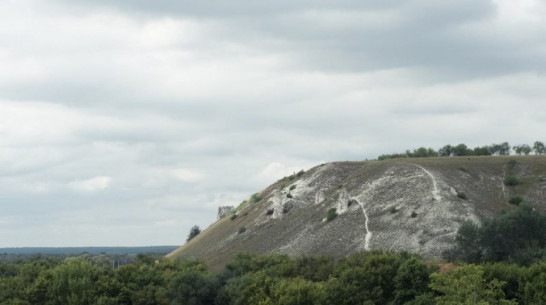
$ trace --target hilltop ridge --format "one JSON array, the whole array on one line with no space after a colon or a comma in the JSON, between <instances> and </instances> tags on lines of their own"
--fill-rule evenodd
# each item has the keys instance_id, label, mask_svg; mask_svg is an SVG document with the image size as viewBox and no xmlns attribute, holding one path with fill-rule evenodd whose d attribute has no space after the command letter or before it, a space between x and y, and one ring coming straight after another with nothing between
<instances>
[{"instance_id":1,"label":"hilltop ridge","mask_svg":"<svg viewBox=\"0 0 546 305\"><path fill-rule=\"evenodd\" d=\"M189 242L169 254L167 258L192 257L203 259L213 267L220 267L238 252L262 253L277 252L291 255L314 254L345 256L358 251L380 249L397 251L402 250L418 253L427 258L438 258L444 250L452 245L459 225L462 221L469 220L480 223L503 211L511 209L515 206L508 201L517 195L541 212L546 212L546 156L488 156L482 157L417 158L358 162L337 162L322 164L311 169L279 180L253 196L247 203L233 210L231 214L217 221ZM515 179L513 184L506 179Z\"/></svg>"}]
</instances>

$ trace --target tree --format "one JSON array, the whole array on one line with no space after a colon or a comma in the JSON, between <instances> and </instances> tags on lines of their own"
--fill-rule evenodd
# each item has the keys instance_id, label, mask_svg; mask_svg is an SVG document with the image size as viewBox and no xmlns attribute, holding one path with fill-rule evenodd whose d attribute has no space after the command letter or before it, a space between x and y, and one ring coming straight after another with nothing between
<instances>
[{"instance_id":1,"label":"tree","mask_svg":"<svg viewBox=\"0 0 546 305\"><path fill-rule=\"evenodd\" d=\"M328 302L330 304L348 305L353 304L387 304L394 299L394 294L395 288L393 284L396 275L401 262L400 255L378 252L369 252L365 253L357 253L342 261L334 272L334 276L328 281L326 287Z\"/></svg>"},{"instance_id":2,"label":"tree","mask_svg":"<svg viewBox=\"0 0 546 305\"><path fill-rule=\"evenodd\" d=\"M441 148L440 148L438 152L439 156L442 156L447 157L452 155L453 151L453 147L450 145L446 145Z\"/></svg>"},{"instance_id":3,"label":"tree","mask_svg":"<svg viewBox=\"0 0 546 305\"><path fill-rule=\"evenodd\" d=\"M504 142L499 145L499 155L510 155L510 146L508 142Z\"/></svg>"},{"instance_id":4,"label":"tree","mask_svg":"<svg viewBox=\"0 0 546 305\"><path fill-rule=\"evenodd\" d=\"M470 221L464 221L458 229L455 241L455 246L444 253L444 256L448 259L452 261L457 260L462 260L466 262L476 263L480 261L481 257L480 236L480 228L474 222Z\"/></svg>"},{"instance_id":5,"label":"tree","mask_svg":"<svg viewBox=\"0 0 546 305\"><path fill-rule=\"evenodd\" d=\"M48 300L47 304L56 305L89 305L94 303L96 298L95 285L95 278L98 271L96 267L92 265L89 261L79 258L71 258L62 264L49 271L47 275L47 290L46 294Z\"/></svg>"},{"instance_id":6,"label":"tree","mask_svg":"<svg viewBox=\"0 0 546 305\"><path fill-rule=\"evenodd\" d=\"M532 150L530 146L526 144L522 144L524 145L519 145L513 146L513 150L519 155L523 155L522 154L528 155Z\"/></svg>"},{"instance_id":7,"label":"tree","mask_svg":"<svg viewBox=\"0 0 546 305\"><path fill-rule=\"evenodd\" d=\"M536 155L541 155L546 153L546 148L543 142L539 141L536 141L533 146L533 149Z\"/></svg>"},{"instance_id":8,"label":"tree","mask_svg":"<svg viewBox=\"0 0 546 305\"><path fill-rule=\"evenodd\" d=\"M527 270L528 274L525 280L521 282L524 283L523 292L524 290L523 296L524 304L545 304L546 300L546 262L542 262L532 266Z\"/></svg>"},{"instance_id":9,"label":"tree","mask_svg":"<svg viewBox=\"0 0 546 305\"><path fill-rule=\"evenodd\" d=\"M216 278L207 276L199 272L191 271L182 274L173 280L170 285L168 290L168 294L171 299L173 305L183 304L194 305L205 305L214 304L214 301L218 293L220 287Z\"/></svg>"},{"instance_id":10,"label":"tree","mask_svg":"<svg viewBox=\"0 0 546 305\"><path fill-rule=\"evenodd\" d=\"M452 151L454 156L464 156L471 155L472 153L472 152L466 145L461 143L461 144L458 145L454 147Z\"/></svg>"},{"instance_id":11,"label":"tree","mask_svg":"<svg viewBox=\"0 0 546 305\"><path fill-rule=\"evenodd\" d=\"M199 234L200 234L201 230L200 230L199 226L195 225L190 229L190 232L188 236L187 241L188 242L192 239Z\"/></svg>"},{"instance_id":12,"label":"tree","mask_svg":"<svg viewBox=\"0 0 546 305\"><path fill-rule=\"evenodd\" d=\"M542 257L543 253L541 249L546 246L546 217L533 210L529 205L521 203L517 209L511 212L503 214L484 224L480 233L480 243L483 248L486 258L493 261L500 261L505 260L523 264L529 264Z\"/></svg>"},{"instance_id":13,"label":"tree","mask_svg":"<svg viewBox=\"0 0 546 305\"><path fill-rule=\"evenodd\" d=\"M398 269L396 276L394 278L393 283L396 289L394 293L394 304L404 304L415 299L418 295L422 295L429 291L427 286L431 272L422 258L412 257L403 262Z\"/></svg>"},{"instance_id":14,"label":"tree","mask_svg":"<svg viewBox=\"0 0 546 305\"><path fill-rule=\"evenodd\" d=\"M517 304L517 302L512 300L506 300L502 287L506 284L496 279L487 282L483 277L484 273L482 266L470 265L466 265L456 268L452 271L447 273L435 273L430 276L430 286L433 290L437 291L440 295L436 297L436 304L441 305L449 305L464 304L473 305L478 304L482 305L495 304L500 304L504 305Z\"/></svg>"},{"instance_id":15,"label":"tree","mask_svg":"<svg viewBox=\"0 0 546 305\"><path fill-rule=\"evenodd\" d=\"M491 155L491 148L488 146L483 146L481 147L475 147L473 150L473 154L477 156L482 156Z\"/></svg>"},{"instance_id":16,"label":"tree","mask_svg":"<svg viewBox=\"0 0 546 305\"><path fill-rule=\"evenodd\" d=\"M529 145L525 144L523 144L522 147L522 151L525 155L529 155L532 150L532 149Z\"/></svg>"},{"instance_id":17,"label":"tree","mask_svg":"<svg viewBox=\"0 0 546 305\"><path fill-rule=\"evenodd\" d=\"M326 293L323 283L317 283L298 278L287 278L281 280L273 285L271 289L272 297L276 300L275 304L282 305L315 305L326 304Z\"/></svg>"},{"instance_id":18,"label":"tree","mask_svg":"<svg viewBox=\"0 0 546 305\"><path fill-rule=\"evenodd\" d=\"M434 157L438 156L438 153L433 149L432 148L420 147L421 148L414 149L412 153L411 154L408 150L407 154L411 157Z\"/></svg>"}]
</instances>

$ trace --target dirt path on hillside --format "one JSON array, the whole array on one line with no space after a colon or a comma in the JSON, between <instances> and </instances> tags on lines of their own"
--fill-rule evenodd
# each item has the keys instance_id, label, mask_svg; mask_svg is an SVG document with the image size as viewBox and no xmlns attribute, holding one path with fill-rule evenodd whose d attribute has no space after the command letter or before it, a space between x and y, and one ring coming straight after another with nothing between
<instances>
[{"instance_id":1,"label":"dirt path on hillside","mask_svg":"<svg viewBox=\"0 0 546 305\"><path fill-rule=\"evenodd\" d=\"M409 163L404 163L407 164L412 165L417 167L421 169L423 171L431 178L433 187L432 194L433 198L437 201L441 201L442 197L441 198L440 193L438 187L438 183L436 179L432 173L420 165L419 164Z\"/></svg>"},{"instance_id":2,"label":"dirt path on hillside","mask_svg":"<svg viewBox=\"0 0 546 305\"><path fill-rule=\"evenodd\" d=\"M372 232L370 230L368 225L369 221L369 218L364 207L364 204L357 201L361 207L366 220L365 221L366 234L365 237L364 249L367 251L369 251L369 243L372 236Z\"/></svg>"}]
</instances>

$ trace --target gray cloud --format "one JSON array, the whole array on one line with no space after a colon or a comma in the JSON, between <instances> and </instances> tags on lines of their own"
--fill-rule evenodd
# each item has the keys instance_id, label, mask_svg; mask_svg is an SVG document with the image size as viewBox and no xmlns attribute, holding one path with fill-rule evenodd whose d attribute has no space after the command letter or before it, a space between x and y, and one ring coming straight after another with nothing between
<instances>
[{"instance_id":1,"label":"gray cloud","mask_svg":"<svg viewBox=\"0 0 546 305\"><path fill-rule=\"evenodd\" d=\"M3 203L1 246L137 245L182 243L192 225L208 226L214 219L217 205L236 204L284 175L327 161L360 160L424 145L437 148L445 144L463 142L470 146L503 141L526 144L538 139L527 130L544 130L544 70L545 5L539 2L483 1L344 1L208 2L182 1L58 1L5 2L0 5L0 197Z\"/></svg>"}]
</instances>

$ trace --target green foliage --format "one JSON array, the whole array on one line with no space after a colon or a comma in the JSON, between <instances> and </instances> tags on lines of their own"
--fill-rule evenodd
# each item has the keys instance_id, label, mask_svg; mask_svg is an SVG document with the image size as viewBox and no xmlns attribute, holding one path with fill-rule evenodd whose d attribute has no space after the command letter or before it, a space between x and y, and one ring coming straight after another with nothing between
<instances>
[{"instance_id":1,"label":"green foliage","mask_svg":"<svg viewBox=\"0 0 546 305\"><path fill-rule=\"evenodd\" d=\"M436 304L441 305L469 304L467 305L481 304L485 305L490 304L517 304L517 302L506 300L502 287L507 283L494 279L488 282L483 278L484 272L482 266L470 265L464 265L448 273L435 273L431 275L429 287L440 294L436 298Z\"/></svg>"},{"instance_id":2,"label":"green foliage","mask_svg":"<svg viewBox=\"0 0 546 305\"><path fill-rule=\"evenodd\" d=\"M389 208L389 212L392 214L396 213L398 211L396 207L397 206L392 206Z\"/></svg>"},{"instance_id":3,"label":"green foliage","mask_svg":"<svg viewBox=\"0 0 546 305\"><path fill-rule=\"evenodd\" d=\"M412 211L410 215L411 218L415 218L419 215L414 211Z\"/></svg>"},{"instance_id":4,"label":"green foliage","mask_svg":"<svg viewBox=\"0 0 546 305\"><path fill-rule=\"evenodd\" d=\"M468 262L477 262L484 259L488 261L506 261L526 265L531 264L544 258L546 243L546 217L534 212L532 208L525 204L521 204L516 210L502 214L490 221L485 223L481 228L470 222L464 222L459 229L457 234L455 246L445 253L446 258L453 260L459 259Z\"/></svg>"},{"instance_id":5,"label":"green foliage","mask_svg":"<svg viewBox=\"0 0 546 305\"><path fill-rule=\"evenodd\" d=\"M49 305L63 304L120 305L220 304L225 305L272 304L402 304L406 305L459 304L546 304L546 261L540 261L527 267L504 263L483 263L479 265L457 263L454 268L437 271L433 263L427 263L419 256L406 253L373 251L355 254L339 260L330 257L308 256L293 258L279 254L260 255L240 254L223 270L215 273L208 271L202 262L190 260L171 261L148 255L140 255L134 263L114 268L96 264L86 256L60 261L35 260L10 264L0 264L0 304ZM468 231L464 240L458 237L458 243L469 248L475 245L477 227L469 222L462 231ZM502 215L513 220L512 212Z\"/></svg>"},{"instance_id":6,"label":"green foliage","mask_svg":"<svg viewBox=\"0 0 546 305\"><path fill-rule=\"evenodd\" d=\"M420 257L412 256L402 262L398 268L396 275L393 279L393 283L395 288L394 295L394 300L396 304L403 304L412 301L418 296L427 293L429 290L427 286L432 271Z\"/></svg>"},{"instance_id":7,"label":"green foliage","mask_svg":"<svg viewBox=\"0 0 546 305\"><path fill-rule=\"evenodd\" d=\"M439 152L439 156L446 157L448 157L452 155L453 153L453 147L450 145L446 145L441 148L440 148L438 152Z\"/></svg>"},{"instance_id":8,"label":"green foliage","mask_svg":"<svg viewBox=\"0 0 546 305\"><path fill-rule=\"evenodd\" d=\"M546 244L546 218L534 211L528 205L522 204L515 211L501 215L491 221L486 223L481 231L481 243L484 248L487 258L493 261L510 260L519 263L528 264L536 259L528 256L534 251L528 251L534 248L543 248Z\"/></svg>"},{"instance_id":9,"label":"green foliage","mask_svg":"<svg viewBox=\"0 0 546 305\"><path fill-rule=\"evenodd\" d=\"M480 261L482 254L480 246L480 230L477 224L471 221L464 221L459 228L456 236L455 245L452 249L448 250L444 253L444 256L451 261L462 260L462 261L475 263Z\"/></svg>"},{"instance_id":10,"label":"green foliage","mask_svg":"<svg viewBox=\"0 0 546 305\"><path fill-rule=\"evenodd\" d=\"M304 170L300 170L296 175L298 176L296 177L300 177L305 173Z\"/></svg>"},{"instance_id":11,"label":"green foliage","mask_svg":"<svg viewBox=\"0 0 546 305\"><path fill-rule=\"evenodd\" d=\"M452 152L453 156L467 156L472 155L472 150L469 149L466 145L461 143L454 147L453 148Z\"/></svg>"},{"instance_id":12,"label":"green foliage","mask_svg":"<svg viewBox=\"0 0 546 305\"><path fill-rule=\"evenodd\" d=\"M466 194L467 193L461 192L457 192L457 197L464 200L467 200L468 198Z\"/></svg>"},{"instance_id":13,"label":"green foliage","mask_svg":"<svg viewBox=\"0 0 546 305\"><path fill-rule=\"evenodd\" d=\"M509 203L514 205L518 205L523 202L524 199L521 196L517 195L515 196L510 197L508 201Z\"/></svg>"},{"instance_id":14,"label":"green foliage","mask_svg":"<svg viewBox=\"0 0 546 305\"><path fill-rule=\"evenodd\" d=\"M283 278L273 284L271 288L271 295L273 300L276 300L275 304L282 305L315 305L326 304L326 291L323 283L312 282L301 278Z\"/></svg>"},{"instance_id":15,"label":"green foliage","mask_svg":"<svg viewBox=\"0 0 546 305\"><path fill-rule=\"evenodd\" d=\"M503 182L506 186L515 186L519 184L520 183L519 179L515 176L511 175L507 175L509 176L506 176Z\"/></svg>"},{"instance_id":16,"label":"green foliage","mask_svg":"<svg viewBox=\"0 0 546 305\"><path fill-rule=\"evenodd\" d=\"M292 185L289 187L289 191L293 191L292 190L296 189L296 185Z\"/></svg>"},{"instance_id":17,"label":"green foliage","mask_svg":"<svg viewBox=\"0 0 546 305\"><path fill-rule=\"evenodd\" d=\"M415 296L428 292L428 279L431 271L420 257L403 253L396 254L374 251L354 254L347 258L341 260L326 286L328 304L401 304L406 301L412 300Z\"/></svg>"},{"instance_id":18,"label":"green foliage","mask_svg":"<svg viewBox=\"0 0 546 305\"><path fill-rule=\"evenodd\" d=\"M527 270L527 274L524 275L524 281L519 283L523 286L521 290L523 290L521 299L523 300L525 304L546 304L546 262L543 261L538 264L532 266Z\"/></svg>"},{"instance_id":19,"label":"green foliage","mask_svg":"<svg viewBox=\"0 0 546 305\"><path fill-rule=\"evenodd\" d=\"M512 169L514 168L517 163L518 162L514 159L510 159L508 162L508 166Z\"/></svg>"},{"instance_id":20,"label":"green foliage","mask_svg":"<svg viewBox=\"0 0 546 305\"><path fill-rule=\"evenodd\" d=\"M199 234L200 234L201 230L200 230L199 226L195 225L190 229L190 232L186 241L188 242L192 239Z\"/></svg>"},{"instance_id":21,"label":"green foliage","mask_svg":"<svg viewBox=\"0 0 546 305\"><path fill-rule=\"evenodd\" d=\"M48 282L45 292L45 297L49 300L48 304L69 305L78 305L93 304L96 298L95 287L95 281L97 274L97 270L90 262L85 259L73 258L44 274L42 278Z\"/></svg>"},{"instance_id":22,"label":"green foliage","mask_svg":"<svg viewBox=\"0 0 546 305\"><path fill-rule=\"evenodd\" d=\"M183 305L187 304L196 305L202 305L213 304L220 288L218 281L216 278L208 276L200 272L190 271L182 274L176 277L170 284L168 290L168 295L171 300L173 305Z\"/></svg>"},{"instance_id":23,"label":"green foliage","mask_svg":"<svg viewBox=\"0 0 546 305\"><path fill-rule=\"evenodd\" d=\"M482 146L478 146L472 149L463 143L454 146L450 145L446 145L442 147L437 151L431 148L420 147L411 151L407 149L405 153L382 154L376 159L381 160L385 160L397 158L411 158L436 157L465 156L478 156L501 155L510 155L510 146L508 142L504 142L500 144L494 144ZM533 149L536 154L542 154L546 153L546 149L543 143L537 141L532 150L529 145L525 144L519 145L513 147L516 153L528 155Z\"/></svg>"},{"instance_id":24,"label":"green foliage","mask_svg":"<svg viewBox=\"0 0 546 305\"><path fill-rule=\"evenodd\" d=\"M529 145L525 144L521 145L519 145L513 146L514 151L519 155L525 154L523 155L529 155L533 150Z\"/></svg>"},{"instance_id":25,"label":"green foliage","mask_svg":"<svg viewBox=\"0 0 546 305\"><path fill-rule=\"evenodd\" d=\"M242 234L242 233L246 232L247 228L246 230L246 227L242 226L240 228L239 226L238 233L238 234Z\"/></svg>"},{"instance_id":26,"label":"green foliage","mask_svg":"<svg viewBox=\"0 0 546 305\"><path fill-rule=\"evenodd\" d=\"M338 215L336 211L336 208L330 208L327 212L327 220L328 222L331 221L337 217Z\"/></svg>"},{"instance_id":27,"label":"green foliage","mask_svg":"<svg viewBox=\"0 0 546 305\"><path fill-rule=\"evenodd\" d=\"M534 151L536 155L541 155L546 153L546 147L543 142L539 141L536 141L533 146L533 151Z\"/></svg>"},{"instance_id":28,"label":"green foliage","mask_svg":"<svg viewBox=\"0 0 546 305\"><path fill-rule=\"evenodd\" d=\"M294 197L290 194L292 193L287 193L286 197L290 199L291 198L292 198Z\"/></svg>"},{"instance_id":29,"label":"green foliage","mask_svg":"<svg viewBox=\"0 0 546 305\"><path fill-rule=\"evenodd\" d=\"M231 221L235 220L238 216L239 215L235 213L230 216L230 220L233 220Z\"/></svg>"},{"instance_id":30,"label":"green foliage","mask_svg":"<svg viewBox=\"0 0 546 305\"><path fill-rule=\"evenodd\" d=\"M262 200L263 198L259 196L259 194L258 193L254 193L251 197L249 201L251 202L249 203L256 203Z\"/></svg>"}]
</instances>

